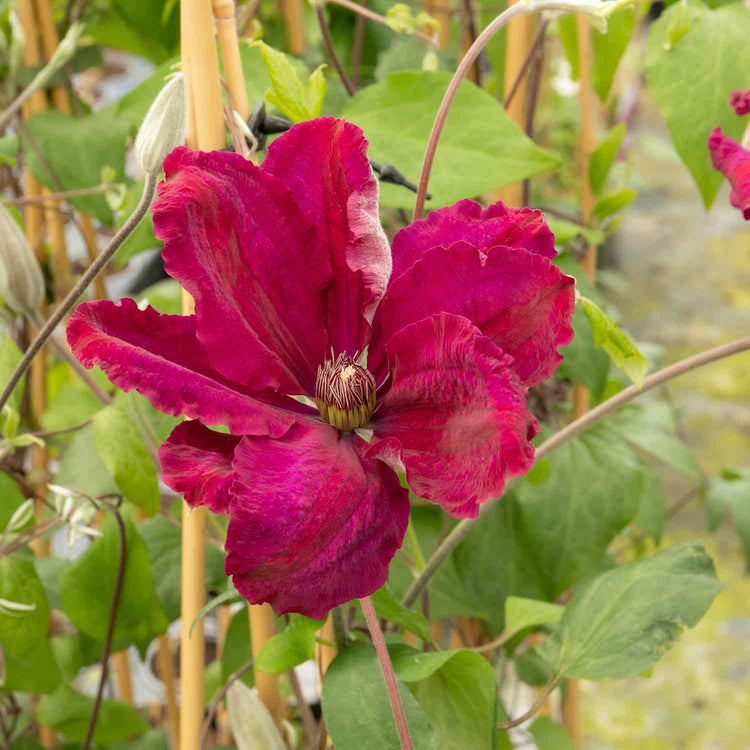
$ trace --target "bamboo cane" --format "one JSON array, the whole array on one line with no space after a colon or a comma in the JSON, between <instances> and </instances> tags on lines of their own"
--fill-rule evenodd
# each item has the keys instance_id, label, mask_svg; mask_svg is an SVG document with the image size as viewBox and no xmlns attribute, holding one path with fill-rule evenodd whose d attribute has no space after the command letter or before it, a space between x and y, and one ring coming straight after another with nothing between
<instances>
[{"instance_id":1,"label":"bamboo cane","mask_svg":"<svg viewBox=\"0 0 750 750\"><path fill-rule=\"evenodd\" d=\"M180 670L182 701L180 716L180 750L200 750L204 705L205 646L202 620L196 623L191 637L190 628L205 600L204 566L205 562L205 526L206 512L204 508L191 509L183 502L182 525L182 574L181 583L182 601L181 666ZM213 28L213 18L210 0L182 0L181 11L182 70L185 78L188 106L188 121L186 131L189 147L206 150L221 149L225 143L225 137L218 60ZM194 304L192 299L183 289L183 314L193 313Z\"/></svg>"},{"instance_id":2,"label":"bamboo cane","mask_svg":"<svg viewBox=\"0 0 750 750\"><path fill-rule=\"evenodd\" d=\"M577 19L577 37L579 54L580 88L579 98L580 110L579 172L582 180L582 201L581 205L583 220L586 225L590 220L593 207L593 195L590 185L588 172L589 158L596 144L596 105L591 77L591 69L593 56L590 26L585 16L579 15ZM580 683L576 680L568 680L566 693L562 706L562 720L577 748L583 748L583 743L580 712ZM588 389L577 383L573 396L573 420L578 419L588 410L589 400ZM598 253L596 245L590 243L580 264L591 281L595 281Z\"/></svg>"},{"instance_id":3,"label":"bamboo cane","mask_svg":"<svg viewBox=\"0 0 750 750\"><path fill-rule=\"evenodd\" d=\"M36 0L36 10L39 22L40 35L45 58L49 59L59 44L59 37L54 20L51 3L47 0ZM79 217L80 225L87 251L88 258L91 263L98 254L96 235L91 218L86 214L81 213ZM52 101L55 109L64 114L71 114L70 100L66 89L61 86L57 86L52 89ZM94 281L95 298L100 299L107 298L103 275L99 275Z\"/></svg>"},{"instance_id":4,"label":"bamboo cane","mask_svg":"<svg viewBox=\"0 0 750 750\"><path fill-rule=\"evenodd\" d=\"M160 678L165 688L165 692L167 711L167 718L171 734L171 740L170 747L174 750L180 747L179 733L180 723L176 692L176 678L172 652L170 646L169 640L166 634L158 636L158 646L157 655Z\"/></svg>"},{"instance_id":5,"label":"bamboo cane","mask_svg":"<svg viewBox=\"0 0 750 750\"><path fill-rule=\"evenodd\" d=\"M249 118L250 110L245 81L240 57L234 0L213 0L213 12L216 20L217 34L224 70L224 75L234 108L245 121Z\"/></svg>"},{"instance_id":6,"label":"bamboo cane","mask_svg":"<svg viewBox=\"0 0 750 750\"><path fill-rule=\"evenodd\" d=\"M452 12L450 0L426 0L424 4L425 11L433 18L440 23L440 27L437 37L437 46L442 49L446 48L450 45L452 26ZM431 35L432 29L426 28L425 32Z\"/></svg>"},{"instance_id":7,"label":"bamboo cane","mask_svg":"<svg viewBox=\"0 0 750 750\"><path fill-rule=\"evenodd\" d=\"M533 17L528 14L522 14L511 19L507 25L505 69L504 74L504 96L507 97L520 72L530 47L533 27ZM524 128L526 113L527 87L527 76L520 82L506 110L507 114L518 127ZM515 183L501 188L495 193L494 200L501 200L508 205L515 206L521 206L523 202L523 183Z\"/></svg>"},{"instance_id":8,"label":"bamboo cane","mask_svg":"<svg viewBox=\"0 0 750 750\"><path fill-rule=\"evenodd\" d=\"M228 721L228 713L222 702L216 707L216 732L215 743L218 745L230 745L232 736ZM230 606L219 606L216 611L218 628L217 649L217 660L221 660L231 616Z\"/></svg>"},{"instance_id":9,"label":"bamboo cane","mask_svg":"<svg viewBox=\"0 0 750 750\"><path fill-rule=\"evenodd\" d=\"M281 0L281 9L286 25L288 51L293 55L299 56L303 54L306 47L304 31L304 20L302 0Z\"/></svg>"},{"instance_id":10,"label":"bamboo cane","mask_svg":"<svg viewBox=\"0 0 750 750\"><path fill-rule=\"evenodd\" d=\"M255 659L269 639L276 634L272 608L268 603L258 606L248 606L248 612L251 637L252 655ZM279 690L280 674L269 674L254 670L254 679L259 698L269 711L278 726L285 717L286 707Z\"/></svg>"},{"instance_id":11,"label":"bamboo cane","mask_svg":"<svg viewBox=\"0 0 750 750\"><path fill-rule=\"evenodd\" d=\"M23 56L24 65L38 67L41 63L41 54L36 33L36 20L32 0L19 0L18 5L19 18L26 38ZM32 422L36 424L46 408L46 350L42 349L32 363L30 381L30 405ZM27 204L24 208L24 225L27 238L39 262L44 264L44 212L41 204ZM46 483L47 453L45 447L35 446L32 449L32 467L34 484L44 487ZM27 120L46 107L46 97L43 90L37 90L24 105L22 109L22 118ZM26 167L24 171L25 196L38 198L42 193L42 187ZM56 735L52 729L40 725L38 737L43 747L52 749L56 744ZM46 556L49 551L48 544L41 539L32 544L33 552L39 556ZM35 514L37 522L43 520L44 506L40 501L35 501Z\"/></svg>"}]
</instances>

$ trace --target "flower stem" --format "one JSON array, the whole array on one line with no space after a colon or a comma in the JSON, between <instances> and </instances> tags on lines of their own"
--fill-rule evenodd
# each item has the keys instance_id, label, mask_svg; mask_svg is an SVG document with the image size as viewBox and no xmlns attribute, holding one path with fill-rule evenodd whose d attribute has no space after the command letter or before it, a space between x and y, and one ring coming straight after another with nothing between
<instances>
[{"instance_id":1,"label":"flower stem","mask_svg":"<svg viewBox=\"0 0 750 750\"><path fill-rule=\"evenodd\" d=\"M82 295L91 282L109 262L119 248L136 227L147 212L155 190L156 176L150 173L146 178L143 193L137 207L123 226L115 235L104 250L91 265L43 326L14 371L0 396L0 411L4 406L13 390L30 365L34 358L60 322Z\"/></svg>"},{"instance_id":2,"label":"flower stem","mask_svg":"<svg viewBox=\"0 0 750 750\"><path fill-rule=\"evenodd\" d=\"M662 369L645 378L641 389L630 386L583 415L553 435L536 450L535 463L537 463L564 443L585 430L620 406L663 383L684 373L743 351L750 350L750 337L745 337L694 355ZM438 547L427 562L424 570L407 591L402 602L405 607L410 607L427 585L432 576L457 545L465 538L477 522L500 498L495 498L484 503L477 518L465 519L460 522Z\"/></svg>"},{"instance_id":3,"label":"flower stem","mask_svg":"<svg viewBox=\"0 0 750 750\"><path fill-rule=\"evenodd\" d=\"M414 561L417 571L420 573L425 569L425 559L411 519L407 527L406 536Z\"/></svg>"},{"instance_id":4,"label":"flower stem","mask_svg":"<svg viewBox=\"0 0 750 750\"><path fill-rule=\"evenodd\" d=\"M355 88L345 71L341 61L336 52L331 35L330 28L327 21L324 8L316 5L315 9L316 15L325 46L340 79L349 96L352 96L355 92ZM362 17L358 16L358 20Z\"/></svg>"},{"instance_id":5,"label":"flower stem","mask_svg":"<svg viewBox=\"0 0 750 750\"><path fill-rule=\"evenodd\" d=\"M350 0L324 0L345 8L365 18L384 25L391 28L386 17L375 12L361 5ZM433 39L423 32L416 30L411 35L432 46L434 43Z\"/></svg>"},{"instance_id":6,"label":"flower stem","mask_svg":"<svg viewBox=\"0 0 750 750\"><path fill-rule=\"evenodd\" d=\"M401 699L399 694L395 676L386 645L371 599L367 596L360 599L363 612L380 662L393 712L396 725L401 743L402 750L412 750L412 743Z\"/></svg>"},{"instance_id":7,"label":"flower stem","mask_svg":"<svg viewBox=\"0 0 750 750\"><path fill-rule=\"evenodd\" d=\"M92 740L103 696L104 687L107 681L108 663L111 651L115 624L124 577L127 558L127 538L125 524L118 510L113 510L114 515L117 522L121 540L119 560L108 626L101 663L101 674L96 696L88 726L86 737L81 750L88 750Z\"/></svg>"}]
</instances>

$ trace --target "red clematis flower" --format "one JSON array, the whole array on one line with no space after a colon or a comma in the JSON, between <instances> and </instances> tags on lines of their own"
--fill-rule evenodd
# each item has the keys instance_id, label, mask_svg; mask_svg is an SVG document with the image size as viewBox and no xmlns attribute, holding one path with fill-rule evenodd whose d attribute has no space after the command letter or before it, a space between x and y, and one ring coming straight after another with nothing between
<instances>
[{"instance_id":1,"label":"red clematis flower","mask_svg":"<svg viewBox=\"0 0 750 750\"><path fill-rule=\"evenodd\" d=\"M712 162L715 169L723 173L731 184L730 203L742 211L745 220L750 220L750 152L732 139L724 135L721 129L717 127L710 134L708 144Z\"/></svg>"},{"instance_id":2,"label":"red clematis flower","mask_svg":"<svg viewBox=\"0 0 750 750\"><path fill-rule=\"evenodd\" d=\"M153 209L156 233L164 242L165 267L195 298L195 316L171 316L137 308L133 300L88 302L79 306L68 325L68 338L77 357L87 366L99 365L123 390L137 389L162 411L193 418L175 429L159 452L164 481L192 504L229 514L226 569L250 603L270 602L278 614L293 610L318 619L334 606L371 593L385 583L389 562L401 544L409 516L408 494L391 468L404 471L412 490L458 517L476 516L480 503L501 493L507 480L530 469L538 423L526 407L526 389L551 374L560 360L556 348L570 341L575 282L549 262L555 254L552 235L539 212L496 205L485 210L470 200L436 211L398 232L391 251L378 219L378 185L366 157L367 142L356 125L328 117L296 125L272 145L261 168L235 154L175 149L163 163L166 176ZM231 434L215 432L204 425L227 425Z\"/></svg>"},{"instance_id":3,"label":"red clematis flower","mask_svg":"<svg viewBox=\"0 0 750 750\"><path fill-rule=\"evenodd\" d=\"M730 105L734 108L737 115L740 116L750 113L750 90L736 90L731 93L730 98Z\"/></svg>"}]
</instances>

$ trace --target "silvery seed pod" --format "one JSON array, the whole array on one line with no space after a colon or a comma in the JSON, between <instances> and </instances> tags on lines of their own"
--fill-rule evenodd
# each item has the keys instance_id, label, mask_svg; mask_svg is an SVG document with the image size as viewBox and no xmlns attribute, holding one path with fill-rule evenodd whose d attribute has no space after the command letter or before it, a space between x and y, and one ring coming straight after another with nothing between
<instances>
[{"instance_id":1,"label":"silvery seed pod","mask_svg":"<svg viewBox=\"0 0 750 750\"><path fill-rule=\"evenodd\" d=\"M157 96L148 111L138 132L135 143L135 155L138 162L147 174L158 174L161 170L164 159L173 149L184 143L186 116L185 88L183 75L179 73L167 83Z\"/></svg>"},{"instance_id":2,"label":"silvery seed pod","mask_svg":"<svg viewBox=\"0 0 750 750\"><path fill-rule=\"evenodd\" d=\"M21 229L6 208L0 203L0 297L15 313L31 314L37 311L44 297L45 288L42 272L34 253Z\"/></svg>"}]
</instances>

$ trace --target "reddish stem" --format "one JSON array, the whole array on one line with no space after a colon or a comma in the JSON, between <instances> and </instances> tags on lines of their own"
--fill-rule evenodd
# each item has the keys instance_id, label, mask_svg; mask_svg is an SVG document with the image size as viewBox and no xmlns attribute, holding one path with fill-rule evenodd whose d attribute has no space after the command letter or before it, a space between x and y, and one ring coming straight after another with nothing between
<instances>
[{"instance_id":1,"label":"reddish stem","mask_svg":"<svg viewBox=\"0 0 750 750\"><path fill-rule=\"evenodd\" d=\"M363 612L380 662L393 712L396 725L403 750L412 750L413 747L403 707L396 682L395 675L384 638L371 600L368 596L360 599Z\"/></svg>"}]
</instances>

